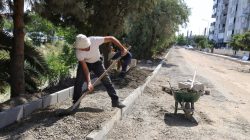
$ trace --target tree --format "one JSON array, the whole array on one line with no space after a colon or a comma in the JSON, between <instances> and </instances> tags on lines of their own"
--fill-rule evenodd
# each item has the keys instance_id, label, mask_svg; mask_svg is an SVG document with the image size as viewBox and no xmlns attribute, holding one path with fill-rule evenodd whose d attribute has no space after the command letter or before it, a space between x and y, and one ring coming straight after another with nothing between
<instances>
[{"instance_id":1,"label":"tree","mask_svg":"<svg viewBox=\"0 0 250 140\"><path fill-rule=\"evenodd\" d=\"M14 27L13 31L14 37L12 38L5 34L1 31L1 45L2 49L7 49L4 51L10 51L10 60L9 58L10 63L10 67L5 67L4 71L5 70L9 68L9 70L10 80L7 79L9 82L11 86L11 98L25 93L25 78L29 83L29 78L32 78L31 74L30 77L25 77L24 68L24 34L25 36L24 29L24 19L23 21L24 13L24 0L13 0L15 1L7 0L1 0L0 3L0 8L6 8L6 5L10 10L9 9L11 15L13 12L13 23ZM32 72L31 69L33 69L33 67L28 67L30 66L26 65L27 71ZM1 59L1 63L4 62L8 62L8 59L3 59L3 62ZM8 76L8 74L5 73L6 79ZM31 58L29 62L34 62ZM31 56L34 51L31 51ZM3 48L2 44L6 47ZM11 49L7 47L11 46ZM40 59L34 59L36 60L34 61L38 60ZM12 13L12 9L14 9L13 11Z\"/></svg>"},{"instance_id":2,"label":"tree","mask_svg":"<svg viewBox=\"0 0 250 140\"><path fill-rule=\"evenodd\" d=\"M212 53L214 52L215 44L214 40L208 40L208 46L211 50L211 54Z\"/></svg>"},{"instance_id":3,"label":"tree","mask_svg":"<svg viewBox=\"0 0 250 140\"><path fill-rule=\"evenodd\" d=\"M31 93L37 90L41 76L46 76L47 72L48 74L48 69L47 64L44 58L40 52L34 48L32 44L27 42L23 45L25 46L24 51L24 58L25 62L24 64L25 84L25 91ZM0 90L2 94L4 92L4 88L8 85L10 85L10 74L11 76L10 69L10 55L9 55L12 49L13 43L13 36L9 35L7 34L9 33L0 32L0 55L1 53L0 61L0 65L5 67L0 67L0 83L4 83L0 85Z\"/></svg>"},{"instance_id":4,"label":"tree","mask_svg":"<svg viewBox=\"0 0 250 140\"><path fill-rule=\"evenodd\" d=\"M248 31L243 34L242 43L244 47L246 50L250 51L250 36L250 31ZM249 53L248 61L249 59L250 61L250 52Z\"/></svg>"},{"instance_id":5,"label":"tree","mask_svg":"<svg viewBox=\"0 0 250 140\"><path fill-rule=\"evenodd\" d=\"M43 17L47 18L55 24L65 27L73 27L77 29L77 33L82 33L88 35L111 35L119 37L124 33L124 26L127 16L133 13L143 13L148 12L154 7L157 2L150 0L136 0L138 1L130 0L107 0L103 1L97 0L59 0L61 1L55 0L42 0L35 3L34 9ZM104 61L108 53L107 49L101 49L104 55ZM135 19L138 14L133 14ZM107 64L105 60L105 64Z\"/></svg>"},{"instance_id":6,"label":"tree","mask_svg":"<svg viewBox=\"0 0 250 140\"><path fill-rule=\"evenodd\" d=\"M177 44L182 46L187 44L187 41L185 37L183 36L185 35L180 35L178 36L177 37Z\"/></svg>"},{"instance_id":7,"label":"tree","mask_svg":"<svg viewBox=\"0 0 250 140\"><path fill-rule=\"evenodd\" d=\"M229 47L230 45L235 52L234 53L236 56L237 51L244 48L244 45L242 43L243 35L239 34L236 34L236 36L235 34L229 43Z\"/></svg>"},{"instance_id":8,"label":"tree","mask_svg":"<svg viewBox=\"0 0 250 140\"><path fill-rule=\"evenodd\" d=\"M13 42L14 42L12 50L10 54L11 61L10 62L11 82L11 97L14 97L25 93L25 83L24 78L25 80L24 73L24 34L25 36L24 29L24 23L23 19L24 11L24 0L14 0L14 7L13 16L14 28L13 35L14 33L14 38Z\"/></svg>"},{"instance_id":9,"label":"tree","mask_svg":"<svg viewBox=\"0 0 250 140\"><path fill-rule=\"evenodd\" d=\"M152 9L144 13L139 13L139 15L135 16L133 14L128 17L127 25L128 41L133 46L132 51L133 49L134 54L138 59L143 58L150 59L154 54L162 51L162 49L168 47L175 33L178 29L178 26L186 22L188 17L189 12L186 6L182 1L170 0L158 0L156 4L152 8Z\"/></svg>"}]
</instances>

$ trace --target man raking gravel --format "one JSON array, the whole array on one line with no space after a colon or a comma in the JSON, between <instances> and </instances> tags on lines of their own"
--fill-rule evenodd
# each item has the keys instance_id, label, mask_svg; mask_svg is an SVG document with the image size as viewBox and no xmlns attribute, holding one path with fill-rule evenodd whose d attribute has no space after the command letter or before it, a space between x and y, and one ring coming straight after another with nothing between
<instances>
[{"instance_id":1,"label":"man raking gravel","mask_svg":"<svg viewBox=\"0 0 250 140\"><path fill-rule=\"evenodd\" d=\"M77 102L77 100L81 97L82 93L82 86L84 82L84 80L87 84L87 88L90 92L93 91L94 87L91 82L90 75L90 71L93 71L96 76L100 77L105 71L105 69L103 63L100 58L101 57L99 49L99 47L101 44L110 42L114 44L119 47L121 55L122 56L126 58L131 59L131 55L128 51L115 37L111 36L107 36L103 37L97 36L87 37L82 34L80 34L76 36L76 40L74 44L74 46L76 50L76 56L79 62L77 70L77 74L76 79L74 86L73 103L73 104ZM101 80L107 91L107 92L111 99L112 107L122 108L126 106L120 102L115 90L111 82L109 75L108 76L107 72ZM79 108L80 103L73 109L75 110ZM129 59L125 65L128 65L130 62Z\"/></svg>"}]
</instances>

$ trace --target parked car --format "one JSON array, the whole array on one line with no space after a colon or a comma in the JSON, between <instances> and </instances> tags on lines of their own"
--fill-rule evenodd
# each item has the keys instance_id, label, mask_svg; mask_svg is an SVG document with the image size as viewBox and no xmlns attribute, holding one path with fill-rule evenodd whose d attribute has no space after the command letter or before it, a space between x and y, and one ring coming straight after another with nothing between
<instances>
[{"instance_id":1,"label":"parked car","mask_svg":"<svg viewBox=\"0 0 250 140\"><path fill-rule=\"evenodd\" d=\"M186 49L193 50L194 48L194 47L190 45L186 45L185 48Z\"/></svg>"},{"instance_id":2,"label":"parked car","mask_svg":"<svg viewBox=\"0 0 250 140\"><path fill-rule=\"evenodd\" d=\"M31 33L27 33L27 37L31 38L35 44L37 44L46 43L47 41L47 35L41 32L29 32Z\"/></svg>"}]
</instances>

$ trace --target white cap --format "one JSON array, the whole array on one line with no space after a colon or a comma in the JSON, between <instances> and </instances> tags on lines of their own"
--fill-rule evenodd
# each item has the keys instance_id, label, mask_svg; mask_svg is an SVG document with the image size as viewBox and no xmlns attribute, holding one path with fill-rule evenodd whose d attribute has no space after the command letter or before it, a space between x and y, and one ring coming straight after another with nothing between
<instances>
[{"instance_id":1,"label":"white cap","mask_svg":"<svg viewBox=\"0 0 250 140\"><path fill-rule=\"evenodd\" d=\"M86 36L82 34L78 34L76 37L76 42L75 40L74 47L76 48L85 49L83 48L88 48L91 44L90 39L86 37Z\"/></svg>"}]
</instances>

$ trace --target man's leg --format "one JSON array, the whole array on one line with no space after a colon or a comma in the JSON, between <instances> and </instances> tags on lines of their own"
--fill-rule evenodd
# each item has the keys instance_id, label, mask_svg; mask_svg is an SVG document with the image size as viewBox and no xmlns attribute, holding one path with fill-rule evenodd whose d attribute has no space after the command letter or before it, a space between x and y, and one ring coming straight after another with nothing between
<instances>
[{"instance_id":1,"label":"man's leg","mask_svg":"<svg viewBox=\"0 0 250 140\"><path fill-rule=\"evenodd\" d=\"M122 68L121 75L120 73L121 78L124 78L125 76L125 74L127 70L127 66L131 63L132 56L130 52L129 52L123 57L122 58L122 62L123 60L122 64Z\"/></svg>"},{"instance_id":2,"label":"man's leg","mask_svg":"<svg viewBox=\"0 0 250 140\"><path fill-rule=\"evenodd\" d=\"M131 63L132 55L129 51L126 55L121 58L122 64L122 68L121 72L119 76L120 78L124 78L125 76L125 74L127 70L127 66ZM121 57L121 52L120 51L118 52L114 55L112 59L114 60L118 58L120 55Z\"/></svg>"},{"instance_id":3,"label":"man's leg","mask_svg":"<svg viewBox=\"0 0 250 140\"><path fill-rule=\"evenodd\" d=\"M112 107L115 107L122 108L126 106L124 105L120 102L119 101L119 97L118 97L114 88L112 84L108 74L107 74L101 79L102 83L105 87L107 91L109 96L111 97L112 103ZM92 69L96 76L100 77L103 73L104 73L105 69L101 61L99 61L93 64L93 68Z\"/></svg>"},{"instance_id":4,"label":"man's leg","mask_svg":"<svg viewBox=\"0 0 250 140\"><path fill-rule=\"evenodd\" d=\"M73 101L73 103L77 102L77 100L81 97L82 93L82 88L85 78L84 74L83 73L82 67L80 63L78 63L77 74L74 85Z\"/></svg>"}]
</instances>

